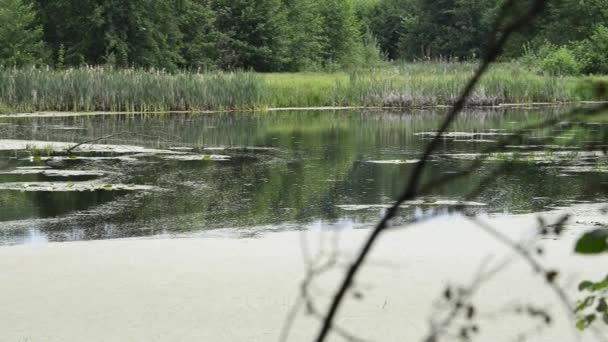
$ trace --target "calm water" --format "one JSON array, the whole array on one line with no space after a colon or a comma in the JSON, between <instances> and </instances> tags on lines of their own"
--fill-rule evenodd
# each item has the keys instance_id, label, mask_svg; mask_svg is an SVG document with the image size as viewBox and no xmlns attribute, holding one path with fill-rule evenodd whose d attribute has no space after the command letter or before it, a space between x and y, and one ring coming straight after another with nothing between
<instances>
[{"instance_id":1,"label":"calm water","mask_svg":"<svg viewBox=\"0 0 608 342\"><path fill-rule=\"evenodd\" d=\"M0 151L0 183L18 185L47 182L63 185L51 191L23 191L6 186L0 192L0 244L200 233L249 235L268 230L297 229L323 223L328 225L364 227L374 223L382 210L379 205L388 204L399 192L429 136L424 134L435 129L444 112L440 110L407 112L355 111L304 111L265 113L248 113L145 115L118 115L60 118L0 119L0 139L64 142L78 142L121 132L127 133L102 141L97 144L130 145L163 150L123 153L77 153L77 158L50 151ZM446 210L453 201L459 201L498 165L507 160L502 174L469 206L467 210L497 213L539 211L578 202L603 200L608 180L606 157L601 154L602 145L591 148L596 154L582 153L602 140L608 128L600 123L587 122L578 124L564 123L552 130L535 131L513 143L506 154L495 155L472 175L437 189L420 203L403 210L403 217L431 210ZM429 179L463 169L472 157L509 132L560 113L563 109L511 109L484 111L468 111L454 124L451 137L446 137L425 176ZM67 177L39 170L94 170L101 173ZM118 190L117 184L154 186L152 190ZM94 191L70 191L82 184L105 184ZM106 157L84 159L79 157Z\"/></svg>"}]
</instances>

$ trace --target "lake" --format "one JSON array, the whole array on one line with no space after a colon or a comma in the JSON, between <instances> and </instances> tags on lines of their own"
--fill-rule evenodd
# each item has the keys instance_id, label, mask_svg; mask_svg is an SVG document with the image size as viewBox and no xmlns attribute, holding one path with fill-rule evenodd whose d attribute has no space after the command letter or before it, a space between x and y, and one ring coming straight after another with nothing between
<instances>
[{"instance_id":1,"label":"lake","mask_svg":"<svg viewBox=\"0 0 608 342\"><path fill-rule=\"evenodd\" d=\"M374 110L244 112L225 113L96 115L78 116L0 117L0 245L154 236L170 237L187 235L253 237L263 232L306 229L313 226L366 228L376 222L381 212L400 192L425 145L447 110L441 108L406 112ZM437 188L418 201L409 203L400 214L401 220L428 212L447 212L456 206L464 206L466 211L495 214L539 212L586 202L599 202L605 199L608 166L601 143L608 129L602 122L562 122L554 128L532 131L525 137L515 139L503 153L492 154L474 174ZM478 155L516 130L564 112L566 107L471 109L464 112L443 139L424 176L428 180L462 170ZM504 169L478 197L467 199L466 195L499 165ZM109 136L75 149L70 155L64 151L74 144Z\"/></svg>"}]
</instances>

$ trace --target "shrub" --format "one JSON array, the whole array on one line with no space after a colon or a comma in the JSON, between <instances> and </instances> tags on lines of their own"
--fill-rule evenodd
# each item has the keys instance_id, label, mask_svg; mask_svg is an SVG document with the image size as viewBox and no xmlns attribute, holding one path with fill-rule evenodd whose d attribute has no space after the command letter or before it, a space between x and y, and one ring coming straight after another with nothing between
<instances>
[{"instance_id":1,"label":"shrub","mask_svg":"<svg viewBox=\"0 0 608 342\"><path fill-rule=\"evenodd\" d=\"M589 74L608 74L608 28L600 24L596 29L591 37L575 44L575 49L576 55L581 64L582 72Z\"/></svg>"},{"instance_id":2,"label":"shrub","mask_svg":"<svg viewBox=\"0 0 608 342\"><path fill-rule=\"evenodd\" d=\"M557 49L547 53L540 62L540 67L542 71L551 75L573 75L580 74L581 68L573 52L566 47L561 47Z\"/></svg>"}]
</instances>

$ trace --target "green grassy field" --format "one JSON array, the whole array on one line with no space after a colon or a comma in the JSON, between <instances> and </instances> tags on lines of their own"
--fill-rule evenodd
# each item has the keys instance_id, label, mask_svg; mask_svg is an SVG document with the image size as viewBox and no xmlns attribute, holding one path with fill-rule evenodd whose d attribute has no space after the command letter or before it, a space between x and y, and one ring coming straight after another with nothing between
<instances>
[{"instance_id":1,"label":"green grassy field","mask_svg":"<svg viewBox=\"0 0 608 342\"><path fill-rule=\"evenodd\" d=\"M63 70L39 69L0 69L0 112L58 111L189 111L239 109L243 110L294 107L349 106L414 107L453 104L461 89L474 72L476 65L469 63L420 63L413 64L392 65L376 69L331 73L270 73L266 74L247 72L180 73L172 74L155 71L131 70L116 70L104 68L87 68ZM484 77L469 101L470 106L494 105L506 103L567 102L593 99L581 90L582 78L548 76L535 74L517 64L496 64Z\"/></svg>"}]
</instances>

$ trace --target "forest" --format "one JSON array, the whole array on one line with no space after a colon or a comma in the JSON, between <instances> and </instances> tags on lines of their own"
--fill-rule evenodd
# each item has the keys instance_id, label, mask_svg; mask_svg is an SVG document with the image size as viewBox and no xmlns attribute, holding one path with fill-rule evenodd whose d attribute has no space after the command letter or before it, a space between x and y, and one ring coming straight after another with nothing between
<instances>
[{"instance_id":1,"label":"forest","mask_svg":"<svg viewBox=\"0 0 608 342\"><path fill-rule=\"evenodd\" d=\"M479 59L486 51L487 37L494 29L493 22L501 2L486 0L151 0L121 1L117 0L0 0L0 64L6 67L34 65L58 68L107 65L118 67L154 69L172 72L179 70L249 70L264 72L307 71L330 71L373 66L389 61L470 61ZM541 18L511 39L503 54L503 60L517 60L541 73L572 75L608 73L608 0L557 0L549 2Z\"/></svg>"},{"instance_id":2,"label":"forest","mask_svg":"<svg viewBox=\"0 0 608 342\"><path fill-rule=\"evenodd\" d=\"M608 0L0 0L0 304L0 341L341 341L596 341L608 341Z\"/></svg>"}]
</instances>

